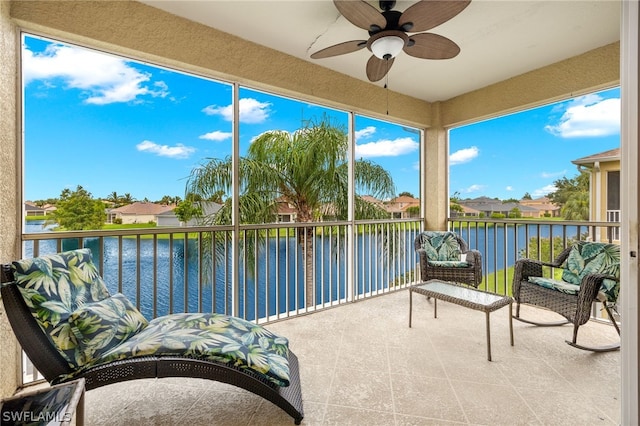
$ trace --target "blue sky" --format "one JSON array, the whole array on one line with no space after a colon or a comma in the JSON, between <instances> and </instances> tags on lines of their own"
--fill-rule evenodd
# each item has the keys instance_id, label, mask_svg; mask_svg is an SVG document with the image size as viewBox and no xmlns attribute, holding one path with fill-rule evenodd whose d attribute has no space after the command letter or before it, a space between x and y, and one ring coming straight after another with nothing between
<instances>
[{"instance_id":1,"label":"blue sky","mask_svg":"<svg viewBox=\"0 0 640 426\"><path fill-rule=\"evenodd\" d=\"M482 195L504 199L513 198L520 199L527 191L534 199L554 191L553 182L563 177L572 178L578 174L577 167L570 161L621 146L620 145L620 92L617 88L575 98L571 100L537 108L523 112L454 129L450 133L450 194L457 192L461 198L474 198Z\"/></svg>"},{"instance_id":2,"label":"blue sky","mask_svg":"<svg viewBox=\"0 0 640 426\"><path fill-rule=\"evenodd\" d=\"M228 84L161 68L90 50L26 36L23 51L25 162L25 199L34 200L58 197L63 189L81 185L96 197L106 197L114 191L121 195L129 193L136 199L159 200L163 195L184 196L186 179L193 168L212 157L224 157L232 153L232 87ZM484 195L502 198L520 198L526 191L536 197L550 192L553 181L563 176L572 177L577 173L570 160L619 146L619 90L612 90L566 102L452 130L450 138L450 193L458 192L462 198ZM419 133L413 129L358 115L356 119L356 157L371 160L386 168L392 174L398 193L406 191L419 196ZM244 153L254 137L268 130L296 131L302 121L330 115L334 123L347 126L347 113L243 88L240 92L240 153Z\"/></svg>"}]
</instances>

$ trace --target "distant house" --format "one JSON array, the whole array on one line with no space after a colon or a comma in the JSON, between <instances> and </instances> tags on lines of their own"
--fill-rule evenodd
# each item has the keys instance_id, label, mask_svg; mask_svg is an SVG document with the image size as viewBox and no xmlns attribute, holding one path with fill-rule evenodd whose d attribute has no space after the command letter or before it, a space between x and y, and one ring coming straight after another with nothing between
<instances>
[{"instance_id":1,"label":"distant house","mask_svg":"<svg viewBox=\"0 0 640 426\"><path fill-rule=\"evenodd\" d=\"M530 207L538 210L538 217L560 217L560 207L555 205L551 201L548 197L539 197L541 198L531 199L532 200L524 199L520 200L520 205Z\"/></svg>"},{"instance_id":2,"label":"distant house","mask_svg":"<svg viewBox=\"0 0 640 426\"><path fill-rule=\"evenodd\" d=\"M54 205L50 204L45 204L45 205L41 207L44 209L45 213L45 215L49 214L56 210L58 208Z\"/></svg>"},{"instance_id":3,"label":"distant house","mask_svg":"<svg viewBox=\"0 0 640 426\"><path fill-rule=\"evenodd\" d=\"M620 222L620 149L616 148L571 161L580 169L590 172L590 181L589 185L590 191L590 221L615 222ZM612 240L619 240L619 230L617 228L612 236ZM601 235L602 240L608 239L609 235Z\"/></svg>"},{"instance_id":4,"label":"distant house","mask_svg":"<svg viewBox=\"0 0 640 426\"><path fill-rule=\"evenodd\" d=\"M123 224L150 223L157 223L157 216L163 213L174 209L176 205L161 205L149 202L134 202L134 203L113 209L109 210L108 217L108 223L112 223L116 219L120 219Z\"/></svg>"},{"instance_id":5,"label":"distant house","mask_svg":"<svg viewBox=\"0 0 640 426\"><path fill-rule=\"evenodd\" d=\"M171 209L158 214L156 217L157 226L173 227L184 226L198 226L203 225L203 218L199 217L190 219L187 223L181 222L175 214L175 206L172 204ZM201 208L203 213L203 217L207 217L216 214L221 209L222 205L215 202L196 202Z\"/></svg>"},{"instance_id":6,"label":"distant house","mask_svg":"<svg viewBox=\"0 0 640 426\"><path fill-rule=\"evenodd\" d=\"M24 210L25 216L45 216L47 212L44 208L39 207L34 204L29 202L25 202L24 205Z\"/></svg>"},{"instance_id":7,"label":"distant house","mask_svg":"<svg viewBox=\"0 0 640 426\"><path fill-rule=\"evenodd\" d=\"M294 206L283 197L280 197L277 201L277 222L282 223L288 223L295 222L297 218L297 211Z\"/></svg>"},{"instance_id":8,"label":"distant house","mask_svg":"<svg viewBox=\"0 0 640 426\"><path fill-rule=\"evenodd\" d=\"M462 209L462 211L457 211L451 210L449 215L453 218L458 217L470 217L477 218L479 217L481 212L478 210L468 206L461 204L459 204Z\"/></svg>"},{"instance_id":9,"label":"distant house","mask_svg":"<svg viewBox=\"0 0 640 426\"><path fill-rule=\"evenodd\" d=\"M420 207L420 200L409 196L404 195L392 199L384 203L386 210L391 214L393 218L407 218L418 217L420 214L411 213L406 210L412 207Z\"/></svg>"}]
</instances>

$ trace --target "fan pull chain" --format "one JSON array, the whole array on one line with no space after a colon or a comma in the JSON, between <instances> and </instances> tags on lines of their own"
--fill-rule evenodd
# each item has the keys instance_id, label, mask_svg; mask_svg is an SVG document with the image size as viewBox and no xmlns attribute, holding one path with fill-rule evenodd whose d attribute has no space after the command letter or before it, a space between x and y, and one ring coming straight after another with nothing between
<instances>
[{"instance_id":1,"label":"fan pull chain","mask_svg":"<svg viewBox=\"0 0 640 426\"><path fill-rule=\"evenodd\" d=\"M389 113L389 92L388 88L389 68L389 62L387 59L386 63L387 67L387 71L385 75L385 82L384 87L386 91L386 114L388 117Z\"/></svg>"}]
</instances>

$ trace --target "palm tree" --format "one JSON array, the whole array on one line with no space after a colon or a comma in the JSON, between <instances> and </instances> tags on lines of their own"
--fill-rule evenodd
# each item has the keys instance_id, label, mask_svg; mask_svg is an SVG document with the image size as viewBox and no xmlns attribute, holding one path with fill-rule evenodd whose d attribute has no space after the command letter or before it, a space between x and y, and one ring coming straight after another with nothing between
<instances>
[{"instance_id":1,"label":"palm tree","mask_svg":"<svg viewBox=\"0 0 640 426\"><path fill-rule=\"evenodd\" d=\"M570 196L562 207L561 212L565 220L589 220L589 193L585 191L578 191L580 192L575 192Z\"/></svg>"},{"instance_id":2,"label":"palm tree","mask_svg":"<svg viewBox=\"0 0 640 426\"><path fill-rule=\"evenodd\" d=\"M114 207L118 207L120 198L115 190L114 192L113 192L107 196L106 200L112 203Z\"/></svg>"},{"instance_id":3,"label":"palm tree","mask_svg":"<svg viewBox=\"0 0 640 426\"><path fill-rule=\"evenodd\" d=\"M131 195L130 193L125 193L119 200L122 205L126 205L131 204L136 201L135 200Z\"/></svg>"},{"instance_id":4,"label":"palm tree","mask_svg":"<svg viewBox=\"0 0 640 426\"><path fill-rule=\"evenodd\" d=\"M263 133L252 142L245 157L241 158L239 164L240 186L240 223L249 224L276 222L277 217L277 201L284 198L296 211L296 222L309 223L328 217L343 220L348 219L348 137L342 128L332 125L326 118L318 122L306 122L301 129L293 133L276 130ZM231 193L232 159L228 157L224 159L213 159L193 170L187 183L187 190L208 199L223 190L227 194ZM394 183L388 171L373 162L361 159L355 162L354 169L356 192L382 199L392 197L395 192ZM314 226L300 228L298 239L305 261L306 306L313 305L313 246ZM356 218L389 218L386 211L356 195L354 204ZM214 223L227 224L231 222L231 199L227 199L223 207L214 219Z\"/></svg>"}]
</instances>

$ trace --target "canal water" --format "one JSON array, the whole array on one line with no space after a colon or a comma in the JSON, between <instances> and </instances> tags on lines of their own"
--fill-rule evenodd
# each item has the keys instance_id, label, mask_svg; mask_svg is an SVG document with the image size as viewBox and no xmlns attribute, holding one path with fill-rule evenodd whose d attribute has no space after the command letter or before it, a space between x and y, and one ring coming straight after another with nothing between
<instances>
[{"instance_id":1,"label":"canal water","mask_svg":"<svg viewBox=\"0 0 640 426\"><path fill-rule=\"evenodd\" d=\"M211 256L209 265L200 265L197 240L189 239L185 248L184 239L174 239L171 244L168 239L139 239L131 238L122 238L121 248L117 237L103 239L103 277L110 293L121 292L131 300L137 301L141 311L148 318L154 317L154 299L156 317L173 312L231 312L232 284L230 280L231 261L224 253L230 253L228 247L217 246L217 256ZM238 297L239 315L248 319L281 313L304 306L304 264L302 252L295 239L270 239L268 254L265 250L258 253L259 259L246 265L240 260ZM400 258L390 262L378 262L379 258L388 254L373 251L369 235L359 235L357 243L356 290L358 294L386 288L403 274L413 269L418 261L411 232L401 238ZM526 246L527 234L524 225L518 229L500 227L463 229L461 235L474 248L480 250L483 256L483 269L490 273L513 265ZM332 242L318 238L316 242L316 279L317 284L316 300L327 303L346 297L346 276L344 252ZM562 227L528 225L528 237L548 238L551 233L555 236L564 235ZM52 253L56 251L55 239L40 241L40 253ZM99 251L99 239L84 239L84 245L95 253ZM41 223L29 222L25 232L46 232ZM63 243L64 250L77 248L77 240L68 240ZM576 237L577 228L564 228L566 238ZM32 255L32 244L28 241L25 245L25 258ZM258 282L256 295L256 276Z\"/></svg>"}]
</instances>

